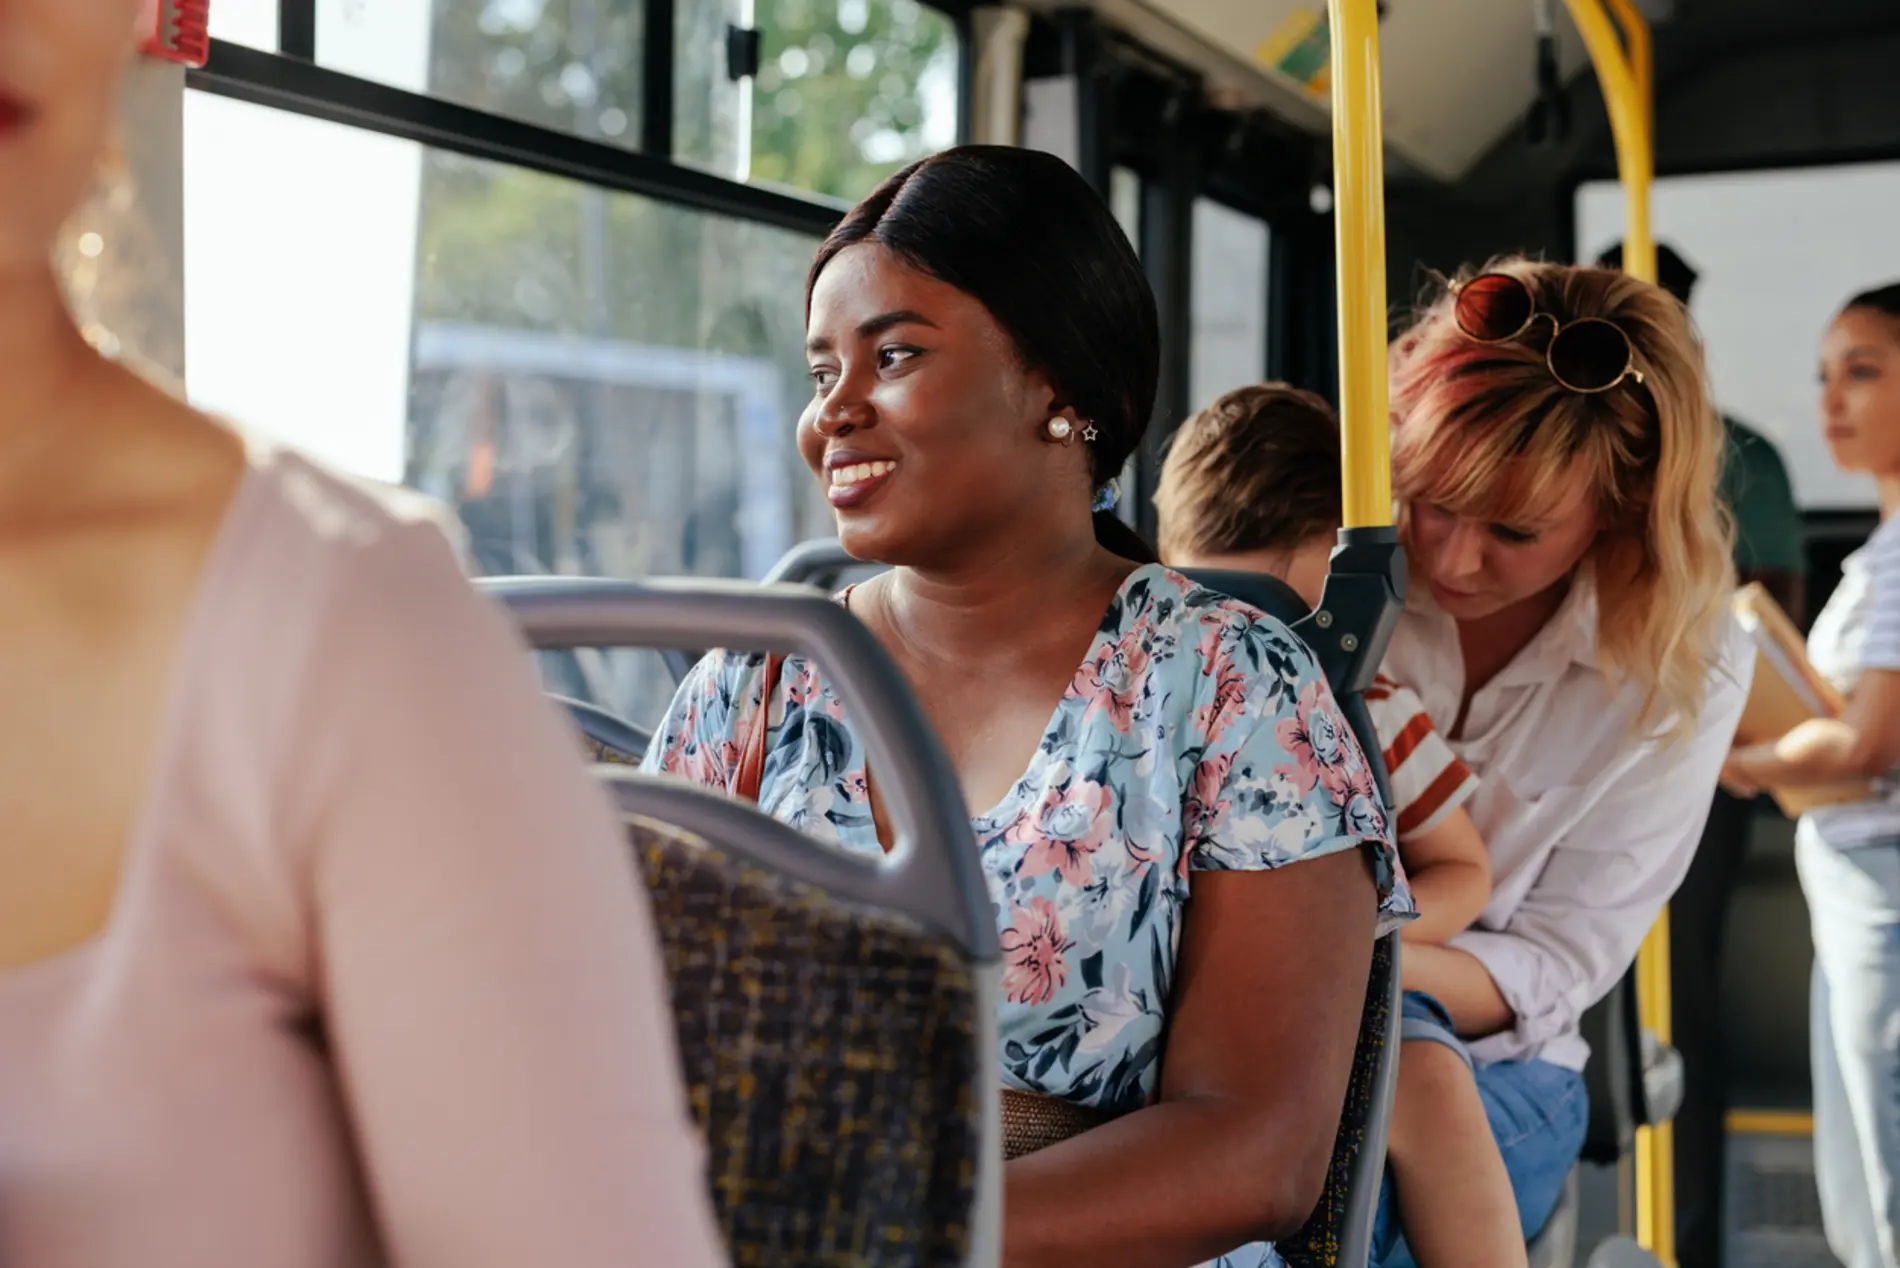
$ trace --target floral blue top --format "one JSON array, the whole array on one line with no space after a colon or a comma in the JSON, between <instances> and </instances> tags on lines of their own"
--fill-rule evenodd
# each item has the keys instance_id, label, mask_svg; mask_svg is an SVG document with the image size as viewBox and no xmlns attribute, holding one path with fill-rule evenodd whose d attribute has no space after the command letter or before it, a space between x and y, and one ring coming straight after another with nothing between
<instances>
[{"instance_id":1,"label":"floral blue top","mask_svg":"<svg viewBox=\"0 0 1900 1268\"><path fill-rule=\"evenodd\" d=\"M1309 650L1284 624L1155 564L1134 571L1120 588L1025 773L1001 803L972 819L998 921L1004 960L1000 1063L1004 1085L1123 1113L1147 1104L1155 1094L1174 964L1193 871L1266 870L1364 845L1372 846L1383 917L1400 919L1413 911L1369 769ZM770 713L769 747L759 799L763 810L804 831L865 852L881 851L868 800L863 750L832 690L807 663L788 657ZM716 652L701 661L680 688L643 766L730 791L736 778L740 744L760 706L763 657ZM1219 1268L1278 1268L1271 1246L1258 1242L1219 1259Z\"/></svg>"}]
</instances>

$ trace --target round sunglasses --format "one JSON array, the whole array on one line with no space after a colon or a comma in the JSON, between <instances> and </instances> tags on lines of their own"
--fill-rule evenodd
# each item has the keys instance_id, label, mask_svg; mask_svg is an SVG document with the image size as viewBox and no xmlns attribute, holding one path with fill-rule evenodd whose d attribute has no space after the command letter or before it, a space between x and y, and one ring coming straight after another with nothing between
<instances>
[{"instance_id":1,"label":"round sunglasses","mask_svg":"<svg viewBox=\"0 0 1900 1268\"><path fill-rule=\"evenodd\" d=\"M1461 332L1473 341L1489 345L1503 343L1523 336L1539 319L1550 320L1554 330L1545 354L1549 371L1560 385L1578 394L1596 394L1615 388L1629 378L1642 384L1644 376L1634 365L1634 349L1626 333L1614 323L1604 318L1583 318L1567 323L1537 309L1533 292L1523 280L1507 274L1489 272L1453 286L1455 320Z\"/></svg>"}]
</instances>

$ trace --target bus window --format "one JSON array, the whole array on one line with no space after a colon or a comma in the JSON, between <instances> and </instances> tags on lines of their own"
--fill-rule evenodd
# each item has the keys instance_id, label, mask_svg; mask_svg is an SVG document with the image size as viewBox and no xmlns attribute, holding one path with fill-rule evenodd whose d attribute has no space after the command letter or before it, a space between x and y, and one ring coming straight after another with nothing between
<instances>
[{"instance_id":1,"label":"bus window","mask_svg":"<svg viewBox=\"0 0 1900 1268\"><path fill-rule=\"evenodd\" d=\"M1207 198L1196 199L1193 210L1192 313L1190 356L1190 409L1201 409L1232 388L1266 378L1268 296L1270 260L1270 230L1264 221Z\"/></svg>"},{"instance_id":2,"label":"bus window","mask_svg":"<svg viewBox=\"0 0 1900 1268\"><path fill-rule=\"evenodd\" d=\"M1815 373L1818 339L1849 295L1900 272L1900 240L1893 234L1893 208L1900 203L1900 163L1882 163L1669 177L1656 182L1653 209L1656 236L1676 247L1700 274L1693 301L1695 320L1707 343L1709 370L1720 406L1773 440L1787 464L1797 500L1804 509L1830 511L1870 509L1877 503L1871 479L1839 472L1817 434ZM1593 182L1580 187L1576 197L1578 258L1585 261L1622 236L1623 198L1614 182Z\"/></svg>"}]
</instances>

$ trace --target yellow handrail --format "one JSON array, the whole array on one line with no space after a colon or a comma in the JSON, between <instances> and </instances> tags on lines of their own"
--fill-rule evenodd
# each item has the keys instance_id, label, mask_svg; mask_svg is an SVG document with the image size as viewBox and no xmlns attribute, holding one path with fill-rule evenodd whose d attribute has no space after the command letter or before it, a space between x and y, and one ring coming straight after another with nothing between
<instances>
[{"instance_id":1,"label":"yellow handrail","mask_svg":"<svg viewBox=\"0 0 1900 1268\"><path fill-rule=\"evenodd\" d=\"M1656 257L1650 223L1650 188L1653 178L1653 150L1651 134L1650 49L1648 26L1628 0L1595 0L1565 0L1584 40L1603 91L1617 154L1618 168L1628 205L1628 226L1624 247L1625 271L1642 280L1656 281ZM1627 54L1609 10L1614 9L1629 42Z\"/></svg>"},{"instance_id":2,"label":"yellow handrail","mask_svg":"<svg viewBox=\"0 0 1900 1268\"><path fill-rule=\"evenodd\" d=\"M1387 318L1383 180L1384 166L1378 21L1375 0L1329 0L1339 351L1344 527L1388 527L1392 517L1387 358Z\"/></svg>"},{"instance_id":3,"label":"yellow handrail","mask_svg":"<svg viewBox=\"0 0 1900 1268\"><path fill-rule=\"evenodd\" d=\"M1652 53L1649 26L1630 0L1565 0L1584 39L1605 98L1617 154L1619 177L1625 193L1628 220L1623 251L1624 270L1633 277L1653 283L1657 280L1657 257L1650 216L1654 165L1654 102ZM1667 1268L1676 1266L1672 1123L1639 1128L1635 1139L1637 1240ZM1640 1025L1666 1044L1671 1041L1671 1017L1668 912L1665 906L1638 953L1636 971Z\"/></svg>"},{"instance_id":4,"label":"yellow handrail","mask_svg":"<svg viewBox=\"0 0 1900 1268\"><path fill-rule=\"evenodd\" d=\"M1648 24L1632 0L1609 0L1612 15L1621 29L1630 65L1641 103L1646 135L1651 147L1650 156L1653 176L1653 149L1655 138L1653 65L1652 42Z\"/></svg>"}]
</instances>

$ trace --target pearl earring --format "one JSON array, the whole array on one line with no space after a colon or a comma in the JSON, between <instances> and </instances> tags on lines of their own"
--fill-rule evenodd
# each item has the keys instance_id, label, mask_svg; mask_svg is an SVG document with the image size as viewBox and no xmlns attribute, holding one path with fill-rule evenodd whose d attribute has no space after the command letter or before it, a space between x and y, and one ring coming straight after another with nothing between
<instances>
[{"instance_id":1,"label":"pearl earring","mask_svg":"<svg viewBox=\"0 0 1900 1268\"><path fill-rule=\"evenodd\" d=\"M1074 436L1073 426L1069 420L1057 415L1047 421L1044 429L1047 437L1050 441L1067 446L1072 444Z\"/></svg>"}]
</instances>

